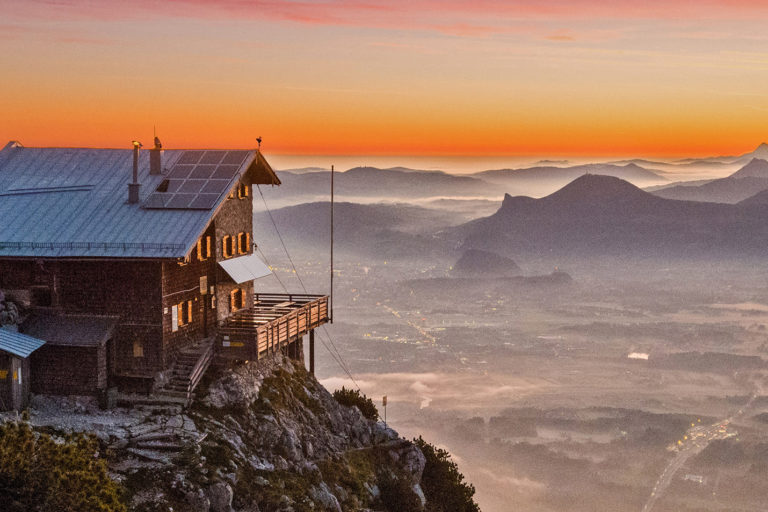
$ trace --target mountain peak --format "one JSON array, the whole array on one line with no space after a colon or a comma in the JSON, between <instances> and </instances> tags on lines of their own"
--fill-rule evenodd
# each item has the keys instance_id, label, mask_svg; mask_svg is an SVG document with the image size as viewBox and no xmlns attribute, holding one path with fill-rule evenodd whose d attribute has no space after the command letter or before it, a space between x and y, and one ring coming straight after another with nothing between
<instances>
[{"instance_id":1,"label":"mountain peak","mask_svg":"<svg viewBox=\"0 0 768 512\"><path fill-rule=\"evenodd\" d=\"M608 202L633 198L653 197L627 181L615 177L593 174L584 174L556 192L543 199L550 201L567 202Z\"/></svg>"},{"instance_id":2,"label":"mountain peak","mask_svg":"<svg viewBox=\"0 0 768 512\"><path fill-rule=\"evenodd\" d=\"M744 166L729 177L736 178L754 177L761 178L768 178L768 161L765 159L754 157ZM768 157L768 145L763 144L760 146L765 146L766 157Z\"/></svg>"}]
</instances>

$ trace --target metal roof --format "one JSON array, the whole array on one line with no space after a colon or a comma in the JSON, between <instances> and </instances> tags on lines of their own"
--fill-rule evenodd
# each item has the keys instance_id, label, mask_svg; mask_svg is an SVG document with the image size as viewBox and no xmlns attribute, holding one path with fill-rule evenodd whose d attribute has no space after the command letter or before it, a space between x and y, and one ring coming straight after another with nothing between
<instances>
[{"instance_id":1,"label":"metal roof","mask_svg":"<svg viewBox=\"0 0 768 512\"><path fill-rule=\"evenodd\" d=\"M245 156L215 201L211 200L209 209L158 209L145 202L169 176L176 161L187 161L192 154L220 154L222 150L163 150L163 174L149 175L149 151L141 151L139 158L140 197L138 204L128 204L128 183L132 181L133 153L131 149L52 148L28 148L11 141L0 152L0 257L71 258L182 258L189 252L204 231L227 196L246 172L252 169L259 183L280 183L262 155L257 150L237 151Z\"/></svg>"},{"instance_id":2,"label":"metal roof","mask_svg":"<svg viewBox=\"0 0 768 512\"><path fill-rule=\"evenodd\" d=\"M25 333L45 341L51 345L58 345L84 347L95 347L105 344L107 340L111 338L116 324L120 318L113 316L77 315L37 315L25 322L22 327Z\"/></svg>"},{"instance_id":3,"label":"metal roof","mask_svg":"<svg viewBox=\"0 0 768 512\"><path fill-rule=\"evenodd\" d=\"M45 341L38 339L34 337L5 329L0 327L0 351L6 352L21 358L27 358L33 352L45 344Z\"/></svg>"}]
</instances>

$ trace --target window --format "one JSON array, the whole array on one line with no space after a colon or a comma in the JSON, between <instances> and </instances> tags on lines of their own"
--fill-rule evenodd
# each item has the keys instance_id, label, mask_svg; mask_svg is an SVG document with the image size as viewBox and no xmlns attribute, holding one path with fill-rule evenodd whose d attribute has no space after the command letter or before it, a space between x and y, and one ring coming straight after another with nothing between
<instances>
[{"instance_id":1,"label":"window","mask_svg":"<svg viewBox=\"0 0 768 512\"><path fill-rule=\"evenodd\" d=\"M133 357L139 358L143 358L144 356L143 344L140 340L135 340L133 343Z\"/></svg>"},{"instance_id":2,"label":"window","mask_svg":"<svg viewBox=\"0 0 768 512\"><path fill-rule=\"evenodd\" d=\"M230 293L230 308L231 312L234 312L245 307L245 294L241 288L235 288Z\"/></svg>"},{"instance_id":3,"label":"window","mask_svg":"<svg viewBox=\"0 0 768 512\"><path fill-rule=\"evenodd\" d=\"M242 233L242 232L238 234L238 253L242 255L243 254L247 254L249 250L250 242L250 233Z\"/></svg>"},{"instance_id":4,"label":"window","mask_svg":"<svg viewBox=\"0 0 768 512\"><path fill-rule=\"evenodd\" d=\"M197 247L197 253L198 261L206 261L211 255L211 236L206 236L198 240Z\"/></svg>"},{"instance_id":5,"label":"window","mask_svg":"<svg viewBox=\"0 0 768 512\"><path fill-rule=\"evenodd\" d=\"M178 313L178 326L184 326L190 324L192 321L192 301L188 300L179 304L177 307Z\"/></svg>"},{"instance_id":6,"label":"window","mask_svg":"<svg viewBox=\"0 0 768 512\"><path fill-rule=\"evenodd\" d=\"M231 258L235 253L235 240L233 236L225 235L222 241L222 250L224 258Z\"/></svg>"},{"instance_id":7,"label":"window","mask_svg":"<svg viewBox=\"0 0 768 512\"><path fill-rule=\"evenodd\" d=\"M239 199L243 199L249 197L249 187L247 184L241 183L238 187L238 197Z\"/></svg>"}]
</instances>

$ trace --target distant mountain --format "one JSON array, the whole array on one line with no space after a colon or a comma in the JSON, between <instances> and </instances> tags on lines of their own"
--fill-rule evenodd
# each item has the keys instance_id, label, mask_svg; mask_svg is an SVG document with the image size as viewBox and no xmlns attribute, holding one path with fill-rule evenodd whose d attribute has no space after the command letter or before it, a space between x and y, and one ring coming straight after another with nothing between
<instances>
[{"instance_id":1,"label":"distant mountain","mask_svg":"<svg viewBox=\"0 0 768 512\"><path fill-rule=\"evenodd\" d=\"M619 177L640 186L646 186L655 185L667 182L668 180L651 170L646 169L635 164L619 165L598 163L564 167L542 166L520 169L505 169L484 171L471 175L489 182L495 183L501 186L509 193L523 193L527 195L543 195L548 194L560 188L580 176L587 174L598 174Z\"/></svg>"},{"instance_id":2,"label":"distant mountain","mask_svg":"<svg viewBox=\"0 0 768 512\"><path fill-rule=\"evenodd\" d=\"M728 177L709 181L702 184L689 184L684 182L678 185L666 187L662 189L652 191L656 196L672 199L726 203L737 203L752 196L759 191L768 189L768 161L754 157L749 163Z\"/></svg>"},{"instance_id":3,"label":"distant mountain","mask_svg":"<svg viewBox=\"0 0 768 512\"><path fill-rule=\"evenodd\" d=\"M740 206L753 207L757 207L768 206L768 186L766 189L761 191L754 195L743 200L738 203Z\"/></svg>"},{"instance_id":4,"label":"distant mountain","mask_svg":"<svg viewBox=\"0 0 768 512\"><path fill-rule=\"evenodd\" d=\"M749 163L731 175L730 178L743 178L748 177L768 179L768 160L755 157L751 159Z\"/></svg>"},{"instance_id":5,"label":"distant mountain","mask_svg":"<svg viewBox=\"0 0 768 512\"><path fill-rule=\"evenodd\" d=\"M341 196L402 198L406 199L439 196L501 196L497 187L477 177L452 175L441 171L423 171L399 167L386 169L370 167L356 167L343 172L337 172L334 177L335 193ZM307 196L329 195L330 191L330 172L300 172L285 171L277 173L283 184L279 191L280 195Z\"/></svg>"},{"instance_id":6,"label":"distant mountain","mask_svg":"<svg viewBox=\"0 0 768 512\"><path fill-rule=\"evenodd\" d=\"M521 269L512 259L490 252L477 249L469 249L464 252L459 260L452 266L452 275L465 277L476 276L488 277L501 276L511 276L521 274Z\"/></svg>"},{"instance_id":7,"label":"distant mountain","mask_svg":"<svg viewBox=\"0 0 768 512\"><path fill-rule=\"evenodd\" d=\"M516 258L523 255L544 257L561 256L578 258L608 255L636 258L675 257L694 258L730 255L762 254L768 244L768 223L764 222L764 212L736 205L670 200L645 192L625 181L614 177L585 174L557 192L540 199L506 196L500 209L492 216L470 222L451 231L451 235L464 239L463 247L483 249Z\"/></svg>"},{"instance_id":8,"label":"distant mountain","mask_svg":"<svg viewBox=\"0 0 768 512\"><path fill-rule=\"evenodd\" d=\"M433 233L466 221L466 216L443 210L437 210L402 204L360 204L342 202L334 204L334 237L337 250L383 259L411 258L421 256L428 257L441 254L445 247L443 242L434 238ZM291 250L310 252L327 251L330 246L330 202L313 202L277 209L271 212L278 229ZM254 239L265 246L277 246L278 241L268 212L256 212L254 216Z\"/></svg>"},{"instance_id":9,"label":"distant mountain","mask_svg":"<svg viewBox=\"0 0 768 512\"><path fill-rule=\"evenodd\" d=\"M768 158L768 145L764 142L755 147L757 148L753 151L736 156L722 156L702 158L690 158L678 160L673 163L678 164L684 164L703 165L712 164L717 165L737 163L745 164L755 158L767 160Z\"/></svg>"}]
</instances>

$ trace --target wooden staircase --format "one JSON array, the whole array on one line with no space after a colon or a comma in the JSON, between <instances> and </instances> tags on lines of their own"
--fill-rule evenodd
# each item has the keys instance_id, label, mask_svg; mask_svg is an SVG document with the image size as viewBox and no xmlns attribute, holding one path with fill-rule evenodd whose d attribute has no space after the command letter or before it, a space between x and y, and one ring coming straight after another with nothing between
<instances>
[{"instance_id":1,"label":"wooden staircase","mask_svg":"<svg viewBox=\"0 0 768 512\"><path fill-rule=\"evenodd\" d=\"M155 394L161 397L182 399L187 406L191 401L192 394L213 360L213 352L214 346L213 339L207 339L194 346L183 349L179 354L175 363L170 381Z\"/></svg>"}]
</instances>

